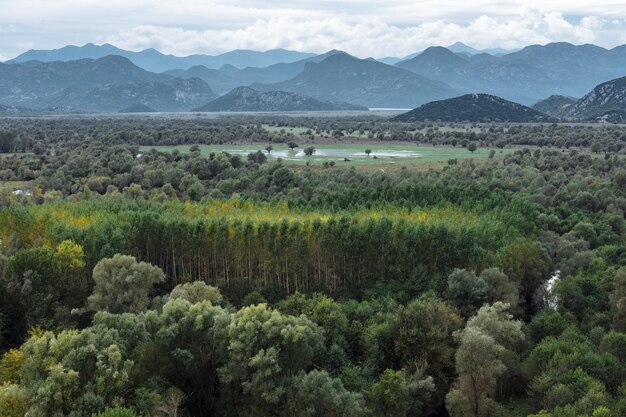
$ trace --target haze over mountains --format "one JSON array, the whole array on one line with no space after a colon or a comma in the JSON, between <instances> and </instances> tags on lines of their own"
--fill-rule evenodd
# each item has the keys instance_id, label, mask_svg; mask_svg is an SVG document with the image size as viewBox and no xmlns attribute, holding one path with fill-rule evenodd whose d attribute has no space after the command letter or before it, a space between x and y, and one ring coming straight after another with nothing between
<instances>
[{"instance_id":1,"label":"haze over mountains","mask_svg":"<svg viewBox=\"0 0 626 417\"><path fill-rule=\"evenodd\" d=\"M0 104L12 109L23 107L34 109L59 108L93 112L117 112L123 109L153 109L159 111L187 111L203 107L220 95L242 86L252 87L258 93L292 93L301 97L300 102L329 102L373 108L414 108L429 102L457 97L470 93L488 94L529 106L551 97L548 101L537 104L536 110L564 118L594 118L603 115L602 102L594 101L593 111L587 109L588 105L574 105L572 100L587 95L598 85L626 76L626 46L607 49L592 45L575 45L564 43L530 46L516 52L498 51L483 52L457 42L448 48L432 47L391 65L392 59L359 59L336 49L320 55L282 50L261 52L237 50L217 56L195 55L184 57L165 55L153 49L137 52L126 51L107 44L99 46L88 44L82 47L69 46L51 51L29 51L6 63L0 63ZM279 96L275 94L256 101L257 111L273 111L271 102ZM623 102L618 99L621 83L615 83L611 104L613 115L620 111ZM570 105L577 110L563 110ZM569 97L565 101L554 97Z\"/></svg>"}]
</instances>

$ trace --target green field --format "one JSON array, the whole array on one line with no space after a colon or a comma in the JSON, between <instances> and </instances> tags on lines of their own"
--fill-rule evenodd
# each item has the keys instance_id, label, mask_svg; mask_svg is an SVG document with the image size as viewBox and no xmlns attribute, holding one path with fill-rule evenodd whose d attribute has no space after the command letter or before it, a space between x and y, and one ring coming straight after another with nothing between
<instances>
[{"instance_id":1,"label":"green field","mask_svg":"<svg viewBox=\"0 0 626 417\"><path fill-rule=\"evenodd\" d=\"M300 144L298 148L292 151L287 148L286 144L273 144L273 149L268 156L271 161L280 158L287 164L302 165L308 163L317 165L333 161L339 166L396 164L401 165L410 165L428 163L446 162L450 159L483 159L488 157L490 148L479 148L473 153L464 148L419 146L412 144L361 143L363 144ZM212 152L218 153L223 152L245 156L250 153L261 150L267 154L265 150L266 144L243 144L239 145L200 145L199 147L203 155L208 155ZM170 152L176 149L182 153L188 153L191 146L187 145L180 146L146 146L141 148L141 152L147 152L151 149L156 149L163 152ZM303 150L308 146L314 146L316 150L312 156L305 156ZM496 158L513 151L511 149L496 149ZM366 148L372 151L368 157L365 152Z\"/></svg>"}]
</instances>

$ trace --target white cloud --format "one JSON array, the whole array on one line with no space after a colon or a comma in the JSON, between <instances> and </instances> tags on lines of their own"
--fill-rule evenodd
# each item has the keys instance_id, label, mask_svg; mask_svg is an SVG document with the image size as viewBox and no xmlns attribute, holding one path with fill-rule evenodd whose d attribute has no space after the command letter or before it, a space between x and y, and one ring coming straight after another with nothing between
<instances>
[{"instance_id":1,"label":"white cloud","mask_svg":"<svg viewBox=\"0 0 626 417\"><path fill-rule=\"evenodd\" d=\"M604 0L592 2L584 0L476 0L461 2L454 0L316 0L178 0L174 2L166 0L0 0L0 53L10 57L22 52L25 44L40 49L56 48L68 44L100 43L108 41L135 50L152 46L174 54L217 53L236 48L267 49L279 47L319 52L334 48L343 49L360 56L404 55L434 44L445 45L459 41L478 47L520 47L528 44L567 41L575 43L596 42L605 46L615 46L621 39L626 23L626 7L623 0Z\"/></svg>"},{"instance_id":2,"label":"white cloud","mask_svg":"<svg viewBox=\"0 0 626 417\"><path fill-rule=\"evenodd\" d=\"M483 15L466 24L448 23L440 20L402 27L388 24L377 18L365 19L354 23L350 23L338 17L299 20L289 17L281 17L257 21L240 29L198 30L157 26L138 26L106 38L107 41L123 48L138 50L153 47L167 53L181 54L202 53L218 53L238 48L245 49L265 50L275 48L282 48L318 52L323 52L334 48L341 49L362 57L404 56L432 45L447 45L460 41L479 48L498 47L517 48L536 43L544 44L553 41L568 41L576 44L596 41L594 30L602 28L602 22L596 17L585 17L577 23L570 23L558 11L545 14L527 10L514 18L496 18Z\"/></svg>"}]
</instances>

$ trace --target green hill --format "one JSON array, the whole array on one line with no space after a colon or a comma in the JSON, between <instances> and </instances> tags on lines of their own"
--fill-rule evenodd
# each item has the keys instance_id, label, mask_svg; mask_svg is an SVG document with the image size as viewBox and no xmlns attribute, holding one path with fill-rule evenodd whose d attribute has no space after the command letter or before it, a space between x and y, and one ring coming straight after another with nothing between
<instances>
[{"instance_id":1,"label":"green hill","mask_svg":"<svg viewBox=\"0 0 626 417\"><path fill-rule=\"evenodd\" d=\"M457 122L492 122L496 121L507 122L537 122L552 121L550 117L535 110L517 103L511 102L496 96L484 94L469 94L454 98L428 103L408 112L395 117L392 121L407 122L430 121Z\"/></svg>"}]
</instances>

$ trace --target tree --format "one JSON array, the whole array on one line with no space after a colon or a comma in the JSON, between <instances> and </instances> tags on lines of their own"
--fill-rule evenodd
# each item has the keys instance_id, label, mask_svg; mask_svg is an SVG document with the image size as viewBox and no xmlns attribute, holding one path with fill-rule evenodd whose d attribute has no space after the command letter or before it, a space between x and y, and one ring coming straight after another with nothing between
<instances>
[{"instance_id":1,"label":"tree","mask_svg":"<svg viewBox=\"0 0 626 417\"><path fill-rule=\"evenodd\" d=\"M369 157L369 156L371 153L372 152L371 149L369 149L369 148L365 150L365 154Z\"/></svg>"},{"instance_id":2,"label":"tree","mask_svg":"<svg viewBox=\"0 0 626 417\"><path fill-rule=\"evenodd\" d=\"M312 156L316 151L315 147L311 146L304 148L304 152L305 156Z\"/></svg>"},{"instance_id":3,"label":"tree","mask_svg":"<svg viewBox=\"0 0 626 417\"><path fill-rule=\"evenodd\" d=\"M150 300L149 296L155 284L162 282L165 278L163 271L159 268L144 262L138 262L134 257L118 254L111 258L101 260L94 268L93 273L94 287L92 295L88 299L88 309L95 311L105 310L114 313L132 312L136 313L143 311L147 308Z\"/></svg>"},{"instance_id":4,"label":"tree","mask_svg":"<svg viewBox=\"0 0 626 417\"><path fill-rule=\"evenodd\" d=\"M382 374L377 382L368 390L367 395L368 404L376 417L406 417L409 409L409 391L403 371L395 371L391 369L386 369Z\"/></svg>"},{"instance_id":5,"label":"tree","mask_svg":"<svg viewBox=\"0 0 626 417\"><path fill-rule=\"evenodd\" d=\"M503 361L503 356L508 346L513 347L523 339L520 322L513 321L511 315L507 313L508 305L499 302L491 306L483 306L476 315L469 320L464 330L458 334L460 344L455 357L455 365L459 376L452 389L446 397L446 407L452 417L462 417L466 416L477 417L490 416L497 380L507 369Z\"/></svg>"},{"instance_id":6,"label":"tree","mask_svg":"<svg viewBox=\"0 0 626 417\"><path fill-rule=\"evenodd\" d=\"M315 417L330 417L334 416L353 417L357 417L366 415L361 394L353 393L345 389L340 379L333 378L325 371L320 371L314 370L306 374L302 374L296 377L292 386L293 394L293 399L289 405L288 415L292 416Z\"/></svg>"},{"instance_id":7,"label":"tree","mask_svg":"<svg viewBox=\"0 0 626 417\"><path fill-rule=\"evenodd\" d=\"M477 146L475 142L471 142L467 144L467 149L472 153L473 153L477 150Z\"/></svg>"},{"instance_id":8,"label":"tree","mask_svg":"<svg viewBox=\"0 0 626 417\"><path fill-rule=\"evenodd\" d=\"M292 141L289 141L287 145L289 149L293 151L296 148L300 146L296 143Z\"/></svg>"},{"instance_id":9,"label":"tree","mask_svg":"<svg viewBox=\"0 0 626 417\"><path fill-rule=\"evenodd\" d=\"M614 290L610 298L612 306L614 310L613 322L613 326L617 331L626 332L626 267L621 267L615 274L613 281Z\"/></svg>"},{"instance_id":10,"label":"tree","mask_svg":"<svg viewBox=\"0 0 626 417\"><path fill-rule=\"evenodd\" d=\"M177 299L183 299L188 301L193 304L194 304L204 301L209 301L214 305L220 305L224 299L218 288L206 284L200 281L193 281L195 282L181 284L177 285L171 292L169 298L170 300Z\"/></svg>"},{"instance_id":11,"label":"tree","mask_svg":"<svg viewBox=\"0 0 626 417\"><path fill-rule=\"evenodd\" d=\"M16 140L17 136L14 132L0 131L0 153L6 153L13 152L15 149Z\"/></svg>"},{"instance_id":12,"label":"tree","mask_svg":"<svg viewBox=\"0 0 626 417\"><path fill-rule=\"evenodd\" d=\"M474 273L463 269L456 269L449 275L447 288L445 295L452 305L456 306L464 317L468 317L478 310L488 299L489 295L489 286L481 277L477 277Z\"/></svg>"},{"instance_id":13,"label":"tree","mask_svg":"<svg viewBox=\"0 0 626 417\"><path fill-rule=\"evenodd\" d=\"M219 369L222 382L226 384L234 398L244 394L247 398L246 402L251 415L264 415L275 414L276 407L285 403L285 397L295 376L306 368L323 347L323 333L321 329L304 316L296 317L285 315L269 308L264 303L246 307L235 313L227 329L228 349L227 363Z\"/></svg>"},{"instance_id":14,"label":"tree","mask_svg":"<svg viewBox=\"0 0 626 417\"><path fill-rule=\"evenodd\" d=\"M265 149L269 155L273 149L273 146L271 144L267 146L266 145Z\"/></svg>"},{"instance_id":15,"label":"tree","mask_svg":"<svg viewBox=\"0 0 626 417\"><path fill-rule=\"evenodd\" d=\"M519 299L519 292L517 284L510 280L507 275L497 268L487 268L481 272L479 278L485 282L489 288L487 302L492 304L498 301L508 304L513 308L513 307L517 306Z\"/></svg>"}]
</instances>

